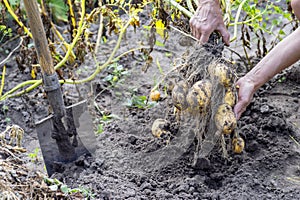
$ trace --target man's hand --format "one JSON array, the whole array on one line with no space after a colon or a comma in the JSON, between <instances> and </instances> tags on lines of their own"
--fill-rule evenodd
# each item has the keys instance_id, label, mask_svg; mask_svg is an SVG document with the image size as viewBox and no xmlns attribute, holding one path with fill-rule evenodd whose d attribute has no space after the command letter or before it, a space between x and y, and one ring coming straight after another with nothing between
<instances>
[{"instance_id":1,"label":"man's hand","mask_svg":"<svg viewBox=\"0 0 300 200\"><path fill-rule=\"evenodd\" d=\"M253 81L252 81L245 77L243 77L237 81L236 84L236 85L238 89L238 101L234 108L234 112L236 116L237 120L238 119L240 118L242 113L245 111L247 106L248 106L252 99L255 91L255 87Z\"/></svg>"},{"instance_id":2,"label":"man's hand","mask_svg":"<svg viewBox=\"0 0 300 200\"><path fill-rule=\"evenodd\" d=\"M217 31L222 35L223 41L225 44L229 46L230 35L224 24L222 16L222 14L218 0L199 0L199 5L194 16L190 19L190 24L192 35L198 39L202 44L207 42L212 32L216 30Z\"/></svg>"}]
</instances>

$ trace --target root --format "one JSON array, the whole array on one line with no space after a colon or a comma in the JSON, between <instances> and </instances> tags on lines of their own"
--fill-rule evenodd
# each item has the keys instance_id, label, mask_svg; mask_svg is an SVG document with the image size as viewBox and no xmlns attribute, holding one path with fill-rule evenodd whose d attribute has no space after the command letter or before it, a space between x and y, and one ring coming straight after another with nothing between
<instances>
[{"instance_id":1,"label":"root","mask_svg":"<svg viewBox=\"0 0 300 200\"><path fill-rule=\"evenodd\" d=\"M186 126L195 133L196 142L194 160L194 165L199 165L198 159L202 160L207 158L217 144L222 151L223 158L229 158L225 137L230 137L230 134L224 135L221 130L218 130L215 124L214 119L215 114L220 104L224 103L224 97L226 89L219 79L209 74L208 66L211 65L213 66L219 63L225 63L230 69L233 69L232 63L226 62L226 59L222 58L222 53L224 46L220 42L217 35L215 33L210 39L209 43L201 46L196 44L192 52L183 56L180 68L178 68L178 77L180 77L187 83L189 88L190 88L198 81L205 79L209 79L212 86L210 102L206 109L203 113L199 113L199 110L192 110L194 109L189 107L187 111L181 112L181 116L175 119L180 120L180 127Z\"/></svg>"}]
</instances>

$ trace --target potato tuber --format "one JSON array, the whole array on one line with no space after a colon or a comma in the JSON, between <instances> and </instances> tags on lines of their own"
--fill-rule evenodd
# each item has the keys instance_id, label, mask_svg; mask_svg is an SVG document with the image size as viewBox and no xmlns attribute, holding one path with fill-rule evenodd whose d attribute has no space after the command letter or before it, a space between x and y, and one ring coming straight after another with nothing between
<instances>
[{"instance_id":1,"label":"potato tuber","mask_svg":"<svg viewBox=\"0 0 300 200\"><path fill-rule=\"evenodd\" d=\"M235 78L235 74L234 74L233 70L232 70L227 66L225 64L221 63L215 64L217 63L213 63L208 66L208 71L211 77L211 78L216 77L219 81L222 84L227 88L232 86L234 82Z\"/></svg>"},{"instance_id":2,"label":"potato tuber","mask_svg":"<svg viewBox=\"0 0 300 200\"><path fill-rule=\"evenodd\" d=\"M242 138L238 136L239 137L234 137L232 141L232 148L234 153L241 153L243 150L245 146L245 142L244 142L243 138Z\"/></svg>"},{"instance_id":3,"label":"potato tuber","mask_svg":"<svg viewBox=\"0 0 300 200\"><path fill-rule=\"evenodd\" d=\"M237 121L234 114L232 110L232 107L228 104L224 103L219 106L215 115L214 118L217 129L223 133L224 134L229 134L236 128L237 122Z\"/></svg>"},{"instance_id":4,"label":"potato tuber","mask_svg":"<svg viewBox=\"0 0 300 200\"><path fill-rule=\"evenodd\" d=\"M194 83L194 84L189 91L187 95L187 101L189 105L189 109L191 109L191 111L200 111L201 113L206 111L206 109L210 102L211 98L211 94L212 86L209 80L201 80Z\"/></svg>"}]
</instances>

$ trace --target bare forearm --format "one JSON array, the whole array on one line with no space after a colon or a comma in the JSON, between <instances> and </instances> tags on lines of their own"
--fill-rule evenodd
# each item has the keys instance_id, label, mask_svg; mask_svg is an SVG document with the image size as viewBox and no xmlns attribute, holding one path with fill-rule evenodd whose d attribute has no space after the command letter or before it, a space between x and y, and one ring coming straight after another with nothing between
<instances>
[{"instance_id":1,"label":"bare forearm","mask_svg":"<svg viewBox=\"0 0 300 200\"><path fill-rule=\"evenodd\" d=\"M254 89L256 90L278 73L284 69L290 66L296 62L300 59L300 27L291 34L283 40L262 59L246 76L249 79L254 83Z\"/></svg>"},{"instance_id":2,"label":"bare forearm","mask_svg":"<svg viewBox=\"0 0 300 200\"><path fill-rule=\"evenodd\" d=\"M238 120L244 111L251 101L256 90L268 81L279 72L288 67L300 59L300 27L291 34L283 40L256 65L251 71L241 78L236 82L236 86L239 88L238 93L238 101L234 107L234 112ZM300 0L292 0L292 5L295 15L300 19Z\"/></svg>"},{"instance_id":3,"label":"bare forearm","mask_svg":"<svg viewBox=\"0 0 300 200\"><path fill-rule=\"evenodd\" d=\"M218 8L220 8L220 4L219 0L198 0L198 7L200 7L204 5L205 4L213 4L217 5Z\"/></svg>"},{"instance_id":4,"label":"bare forearm","mask_svg":"<svg viewBox=\"0 0 300 200\"><path fill-rule=\"evenodd\" d=\"M299 20L300 20L300 0L292 0L291 3L292 8L294 12L294 13Z\"/></svg>"},{"instance_id":5,"label":"bare forearm","mask_svg":"<svg viewBox=\"0 0 300 200\"><path fill-rule=\"evenodd\" d=\"M215 2L219 4L219 0L198 0L199 5L204 2L204 3L207 2Z\"/></svg>"},{"instance_id":6,"label":"bare forearm","mask_svg":"<svg viewBox=\"0 0 300 200\"><path fill-rule=\"evenodd\" d=\"M198 0L199 5L201 5L201 3L210 2L217 2L219 5L219 0Z\"/></svg>"}]
</instances>

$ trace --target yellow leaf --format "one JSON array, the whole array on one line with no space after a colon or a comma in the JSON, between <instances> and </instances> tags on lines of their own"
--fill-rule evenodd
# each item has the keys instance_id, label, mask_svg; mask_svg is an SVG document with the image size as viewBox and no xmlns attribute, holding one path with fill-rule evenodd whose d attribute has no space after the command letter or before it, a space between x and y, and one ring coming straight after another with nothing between
<instances>
[{"instance_id":1,"label":"yellow leaf","mask_svg":"<svg viewBox=\"0 0 300 200\"><path fill-rule=\"evenodd\" d=\"M158 10L154 9L152 11L152 17L155 17L157 13L157 11Z\"/></svg>"},{"instance_id":2,"label":"yellow leaf","mask_svg":"<svg viewBox=\"0 0 300 200\"><path fill-rule=\"evenodd\" d=\"M176 20L175 19L175 13L172 13L171 16L172 21Z\"/></svg>"},{"instance_id":3,"label":"yellow leaf","mask_svg":"<svg viewBox=\"0 0 300 200\"><path fill-rule=\"evenodd\" d=\"M133 17L130 22L130 25L135 26L140 26L139 19L138 17Z\"/></svg>"},{"instance_id":4,"label":"yellow leaf","mask_svg":"<svg viewBox=\"0 0 300 200\"><path fill-rule=\"evenodd\" d=\"M36 79L36 65L32 65L31 73L31 77L34 79Z\"/></svg>"},{"instance_id":5,"label":"yellow leaf","mask_svg":"<svg viewBox=\"0 0 300 200\"><path fill-rule=\"evenodd\" d=\"M156 31L163 39L165 35L164 33L165 27L162 21L163 20L157 20L155 24L156 28Z\"/></svg>"}]
</instances>

